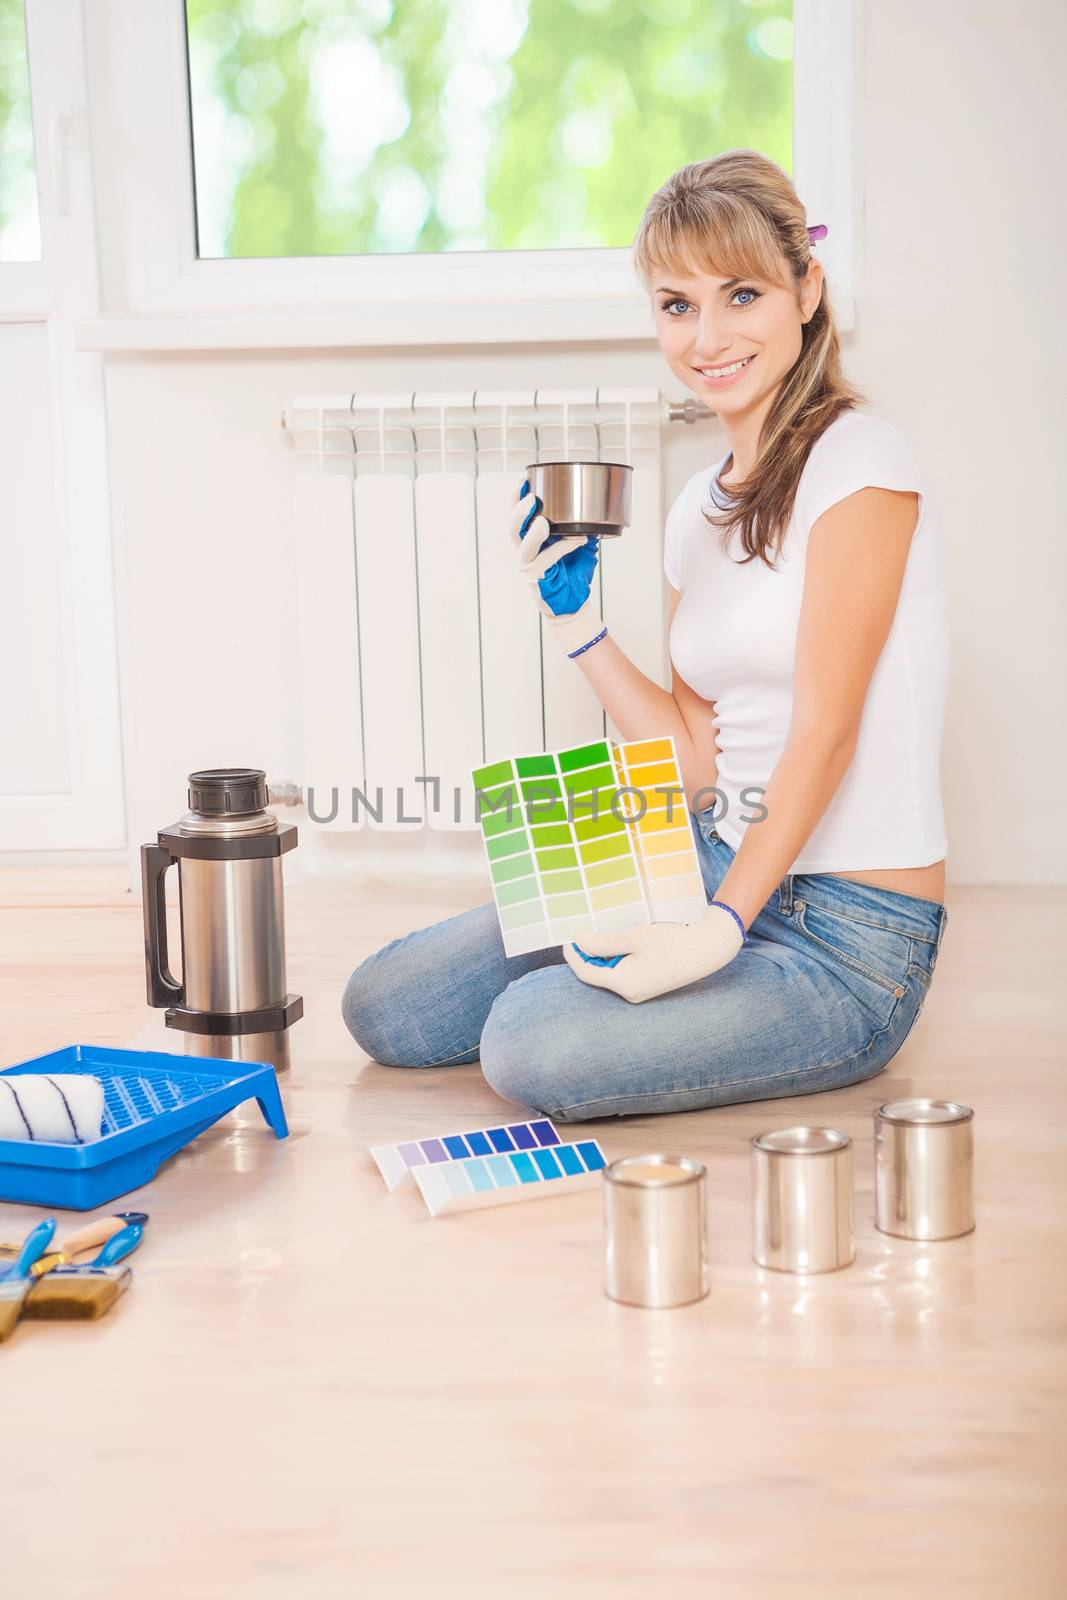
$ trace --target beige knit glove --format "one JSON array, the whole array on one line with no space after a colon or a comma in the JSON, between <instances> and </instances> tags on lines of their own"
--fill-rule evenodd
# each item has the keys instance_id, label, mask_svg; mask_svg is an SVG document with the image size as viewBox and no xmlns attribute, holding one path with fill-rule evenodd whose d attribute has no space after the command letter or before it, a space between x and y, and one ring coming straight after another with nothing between
<instances>
[{"instance_id":1,"label":"beige knit glove","mask_svg":"<svg viewBox=\"0 0 1067 1600\"><path fill-rule=\"evenodd\" d=\"M562 946L564 958L577 977L586 984L611 990L627 1000L636 1003L676 990L722 969L734 958L744 943L743 923L732 909L714 902L691 924L666 923L638 924L620 932L580 932ZM601 965L587 961L579 951L588 956L603 958L622 956L616 965Z\"/></svg>"}]
</instances>

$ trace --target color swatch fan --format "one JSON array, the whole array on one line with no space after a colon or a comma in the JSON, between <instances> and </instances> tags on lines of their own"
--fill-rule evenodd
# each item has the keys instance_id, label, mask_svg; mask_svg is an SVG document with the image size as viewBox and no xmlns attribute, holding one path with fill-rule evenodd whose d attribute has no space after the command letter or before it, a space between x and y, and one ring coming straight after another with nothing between
<instances>
[{"instance_id":1,"label":"color swatch fan","mask_svg":"<svg viewBox=\"0 0 1067 1600\"><path fill-rule=\"evenodd\" d=\"M617 743L608 739L564 750L517 756L472 770L480 822L506 954L510 956L561 944L583 929L607 931L653 922L688 922L700 916L708 904L672 737Z\"/></svg>"}]
</instances>

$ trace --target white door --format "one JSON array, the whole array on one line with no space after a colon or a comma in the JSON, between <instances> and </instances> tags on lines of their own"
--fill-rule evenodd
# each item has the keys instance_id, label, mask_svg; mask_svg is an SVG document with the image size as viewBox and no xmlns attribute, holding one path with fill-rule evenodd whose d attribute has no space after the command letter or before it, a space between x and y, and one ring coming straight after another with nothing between
<instances>
[{"instance_id":1,"label":"white door","mask_svg":"<svg viewBox=\"0 0 1067 1600\"><path fill-rule=\"evenodd\" d=\"M81 0L26 0L0 0L0 850L122 848L125 832L107 473L102 358L74 349L74 319L98 312L96 241L90 161Z\"/></svg>"}]
</instances>

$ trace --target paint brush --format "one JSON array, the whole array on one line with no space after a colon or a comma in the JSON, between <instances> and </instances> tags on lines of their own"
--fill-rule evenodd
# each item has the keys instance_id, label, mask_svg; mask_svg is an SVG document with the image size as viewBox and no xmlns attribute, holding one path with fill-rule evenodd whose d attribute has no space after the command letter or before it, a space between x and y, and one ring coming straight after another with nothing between
<instances>
[{"instance_id":1,"label":"paint brush","mask_svg":"<svg viewBox=\"0 0 1067 1600\"><path fill-rule=\"evenodd\" d=\"M4 1342L12 1333L18 1321L24 1302L33 1282L29 1271L51 1242L56 1226L54 1218L49 1218L38 1224L27 1236L10 1272L0 1282L0 1342Z\"/></svg>"},{"instance_id":2,"label":"paint brush","mask_svg":"<svg viewBox=\"0 0 1067 1600\"><path fill-rule=\"evenodd\" d=\"M85 1265L69 1265L52 1269L34 1282L26 1296L22 1314L28 1320L94 1320L105 1314L130 1284L133 1277L129 1267L117 1265L137 1248L143 1236L143 1225L131 1223L110 1238L92 1262Z\"/></svg>"},{"instance_id":3,"label":"paint brush","mask_svg":"<svg viewBox=\"0 0 1067 1600\"><path fill-rule=\"evenodd\" d=\"M35 1278L58 1267L70 1264L79 1254L104 1245L130 1223L135 1222L145 1225L149 1219L148 1214L141 1212L127 1212L96 1219L65 1238L62 1243L43 1254L30 1270ZM0 1243L0 1279L7 1274L8 1266L18 1253L19 1246Z\"/></svg>"}]
</instances>

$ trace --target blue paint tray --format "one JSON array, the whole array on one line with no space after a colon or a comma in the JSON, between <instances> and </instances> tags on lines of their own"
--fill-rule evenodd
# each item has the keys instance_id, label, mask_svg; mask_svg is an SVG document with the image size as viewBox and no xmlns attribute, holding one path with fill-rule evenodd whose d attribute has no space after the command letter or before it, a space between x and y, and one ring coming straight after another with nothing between
<instances>
[{"instance_id":1,"label":"blue paint tray","mask_svg":"<svg viewBox=\"0 0 1067 1600\"><path fill-rule=\"evenodd\" d=\"M267 1123L279 1139L287 1137L288 1129L274 1067L171 1054L75 1044L6 1069L4 1076L36 1073L93 1075L102 1081L105 1094L103 1132L97 1139L80 1144L0 1139L0 1200L75 1210L91 1210L152 1181L162 1163L240 1103L255 1097Z\"/></svg>"}]
</instances>

